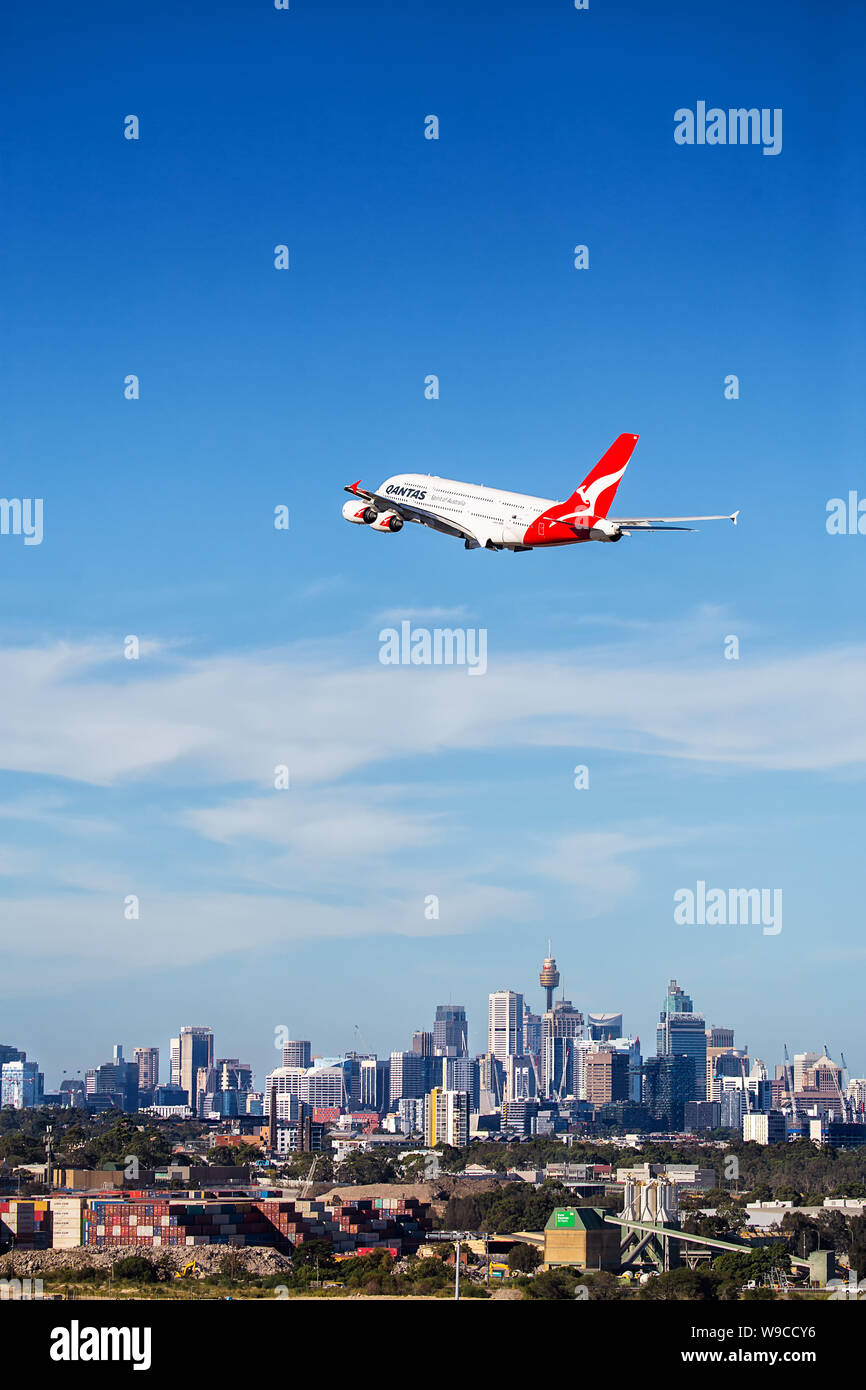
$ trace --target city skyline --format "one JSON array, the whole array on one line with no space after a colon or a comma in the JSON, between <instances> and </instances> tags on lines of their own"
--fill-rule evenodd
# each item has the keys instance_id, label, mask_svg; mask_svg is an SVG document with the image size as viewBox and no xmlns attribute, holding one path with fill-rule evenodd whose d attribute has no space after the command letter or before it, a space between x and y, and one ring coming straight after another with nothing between
<instances>
[{"instance_id":1,"label":"city skyline","mask_svg":"<svg viewBox=\"0 0 866 1390\"><path fill-rule=\"evenodd\" d=\"M376 1037L385 1036L385 1043L373 1047L363 1027L351 1025L351 1040L337 1047L303 1029L290 1029L286 1024L276 1025L273 1056L249 1038L232 1035L226 1045L219 1031L209 1024L179 1025L166 1039L114 1038L105 1042L104 1056L90 1058L79 1068L57 1071L57 1085L50 1084L52 1061L46 1062L47 1050L15 1041L31 1060L36 1060L45 1075L45 1091L54 1092L62 1080L84 1078L86 1071L104 1063L118 1042L128 1059L134 1052L156 1048L159 1053L160 1085L169 1084L172 1043L187 1030L210 1033L207 1066L217 1057L241 1056L253 1058L254 1089L262 1090L267 1075L281 1064L287 1040L309 1044L312 1060L341 1058L351 1054L375 1056L386 1061L395 1052L412 1050L414 1034L419 1036L427 1023L432 1046L436 1011L446 1007L461 1007L456 999L445 1005L440 1001L431 1004L428 1018L424 1018L403 1037L389 1037L377 1031ZM859 1077L866 1074L845 1048L809 1038L808 1026L792 1025L788 1035L779 1041L778 1046L763 1051L754 1046L748 1032L730 1018L720 1019L709 1015L674 976L668 980L702 1018L708 1044L710 1032L733 1034L737 1051L749 1053L750 1065L762 1060L771 1077L782 1063L785 1046L790 1056L815 1050L815 1056L821 1056L825 1044L834 1059L845 1053L849 1078ZM522 995L526 1009L542 1017L546 1006L543 997L535 1000L530 989L509 991L489 990L482 1020L473 1025L471 1009L464 1005L467 1024L467 1055L473 1058L487 1054L492 1000L502 992ZM645 1030L631 1026L626 1011L618 1010L615 1016L622 1016L622 1036L639 1040L643 1059L661 1054L659 1012L657 1005ZM570 1002L584 1016L583 1035L590 1038L590 1014L613 1014L609 1008L597 1009L588 1002L574 999L569 991ZM565 973L561 971L562 981L556 992L555 1002L566 997ZM669 986L658 984L663 1013L669 998L664 992ZM545 990L539 985L535 992L542 997ZM0 1043L14 1040L0 1038Z\"/></svg>"},{"instance_id":2,"label":"city skyline","mask_svg":"<svg viewBox=\"0 0 866 1390\"><path fill-rule=\"evenodd\" d=\"M158 0L142 18L119 11L88 27L73 10L19 7L9 18L8 124L2 290L10 348L4 364L4 498L44 502L40 538L1 533L0 1008L4 1031L37 1057L95 1059L114 1041L166 1043L184 1018L204 1018L261 1072L273 1029L285 1023L329 1049L350 1046L355 1023L379 1053L420 1025L437 999L459 990L478 1047L488 991L499 983L535 998L536 957L552 935L574 1004L620 1010L644 1039L656 1024L653 979L682 978L709 1019L731 1024L763 1056L799 1034L866 1069L854 978L862 971L864 700L862 478L864 339L860 315L862 193L856 112L864 15L769 2L731 26L682 4L660 18L642 6L500 5L495 26L470 7L300 8L208 6L208 21ZM641 435L621 494L638 514L740 510L739 526L522 555L472 552L416 527L376 537L342 521L343 486L409 469L566 498L621 430ZM486 672L381 664L380 633L403 624L486 633ZM715 103L785 113L782 150L679 143L677 112ZM783 929L677 920L677 895L698 885L782 895ZM854 529L827 524L854 493Z\"/></svg>"}]
</instances>

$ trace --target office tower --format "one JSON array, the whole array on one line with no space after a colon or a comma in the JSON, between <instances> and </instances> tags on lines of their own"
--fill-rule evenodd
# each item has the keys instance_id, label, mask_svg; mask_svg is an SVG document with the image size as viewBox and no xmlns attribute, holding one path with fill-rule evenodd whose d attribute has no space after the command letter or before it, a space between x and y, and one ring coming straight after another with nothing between
<instances>
[{"instance_id":1,"label":"office tower","mask_svg":"<svg viewBox=\"0 0 866 1390\"><path fill-rule=\"evenodd\" d=\"M173 1086L180 1087L181 1083L180 1060L180 1037L170 1039L170 1067L169 1084Z\"/></svg>"},{"instance_id":2,"label":"office tower","mask_svg":"<svg viewBox=\"0 0 866 1390\"><path fill-rule=\"evenodd\" d=\"M693 1001L691 997L686 995L675 979L669 981L668 989L662 1013L693 1013Z\"/></svg>"},{"instance_id":3,"label":"office tower","mask_svg":"<svg viewBox=\"0 0 866 1390\"><path fill-rule=\"evenodd\" d=\"M542 1063L544 1093L546 1098L558 1101L574 1095L575 1087L575 1038L557 1035L550 1030L544 1033Z\"/></svg>"},{"instance_id":4,"label":"office tower","mask_svg":"<svg viewBox=\"0 0 866 1390\"><path fill-rule=\"evenodd\" d=\"M629 1058L627 1053L615 1051L611 1049L603 1049L586 1055L586 1098L591 1104L598 1106L629 1099Z\"/></svg>"},{"instance_id":5,"label":"office tower","mask_svg":"<svg viewBox=\"0 0 866 1390\"><path fill-rule=\"evenodd\" d=\"M368 1057L360 1059L359 1080L359 1093L358 1102L360 1109L374 1111L380 1114L385 1113L389 1106L390 1094L390 1062L376 1057Z\"/></svg>"},{"instance_id":6,"label":"office tower","mask_svg":"<svg viewBox=\"0 0 866 1390\"><path fill-rule=\"evenodd\" d=\"M684 1122L685 1130L689 1133L695 1133L714 1130L721 1128L721 1106L719 1101L715 1100L690 1101L685 1104Z\"/></svg>"},{"instance_id":7,"label":"office tower","mask_svg":"<svg viewBox=\"0 0 866 1390\"><path fill-rule=\"evenodd\" d=\"M708 1056L707 1067L709 1075L711 1071L711 1079L706 1098L710 1100L721 1100L722 1080L733 1078L742 1078L749 1070L749 1057L744 1053L732 1048L718 1053L711 1060Z\"/></svg>"},{"instance_id":8,"label":"office tower","mask_svg":"<svg viewBox=\"0 0 866 1390\"><path fill-rule=\"evenodd\" d=\"M282 1047L282 1067L301 1067L306 1068L311 1065L311 1044L309 1040L289 1040Z\"/></svg>"},{"instance_id":9,"label":"office tower","mask_svg":"<svg viewBox=\"0 0 866 1390\"><path fill-rule=\"evenodd\" d=\"M660 1014L657 1032L657 1057L668 1057L686 1055L692 1059L694 1082L687 1100L706 1100L707 1052L707 1034L704 1016L694 1012L692 999L684 993L675 980L670 980L664 1006Z\"/></svg>"},{"instance_id":10,"label":"office tower","mask_svg":"<svg viewBox=\"0 0 866 1390\"><path fill-rule=\"evenodd\" d=\"M684 1055L674 1056L659 1056L647 1059L643 1065L643 1102L650 1114L654 1125L658 1129L673 1132L682 1132L684 1128L685 1103L694 1098L694 1058Z\"/></svg>"},{"instance_id":11,"label":"office tower","mask_svg":"<svg viewBox=\"0 0 866 1390\"><path fill-rule=\"evenodd\" d=\"M539 1106L537 1101L527 1100L506 1101L503 1107L502 1126L504 1131L526 1137L532 1133L536 1124Z\"/></svg>"},{"instance_id":12,"label":"office tower","mask_svg":"<svg viewBox=\"0 0 866 1390\"><path fill-rule=\"evenodd\" d=\"M317 1058L313 1066L305 1071L301 1080L300 1097L311 1109L325 1108L348 1109L351 1097L351 1077L352 1065L350 1060L345 1058Z\"/></svg>"},{"instance_id":13,"label":"office tower","mask_svg":"<svg viewBox=\"0 0 866 1390\"><path fill-rule=\"evenodd\" d=\"M479 1078L480 1072L478 1060L467 1057L445 1057L436 1060L435 1064L441 1065L441 1073L435 1077L437 1084L447 1091L466 1091L470 1097L470 1109L476 1112L479 1108Z\"/></svg>"},{"instance_id":14,"label":"office tower","mask_svg":"<svg viewBox=\"0 0 866 1390\"><path fill-rule=\"evenodd\" d=\"M687 996L675 980L670 980L657 1029L657 1056L667 1055L668 1050L666 1044L666 1026L668 1017L673 1014L691 1014L693 1010L693 1002L690 996Z\"/></svg>"},{"instance_id":15,"label":"office tower","mask_svg":"<svg viewBox=\"0 0 866 1390\"><path fill-rule=\"evenodd\" d=\"M744 1142L753 1142L763 1145L774 1143L785 1143L787 1139L787 1126L784 1114L779 1111L769 1111L765 1113L744 1114L742 1120L743 1136Z\"/></svg>"},{"instance_id":16,"label":"office tower","mask_svg":"<svg viewBox=\"0 0 866 1390\"><path fill-rule=\"evenodd\" d=\"M246 1114L246 1094L251 1091L253 1078L251 1066L234 1058L216 1060L210 1068L199 1068L196 1080L199 1118L205 1119L215 1116L225 1118Z\"/></svg>"},{"instance_id":17,"label":"office tower","mask_svg":"<svg viewBox=\"0 0 866 1390\"><path fill-rule=\"evenodd\" d=\"M556 962L551 953L550 941L548 947L548 957L544 960L542 969L539 977L540 983L546 994L546 1011L550 1012L553 1007L553 995L560 982L560 976Z\"/></svg>"},{"instance_id":18,"label":"office tower","mask_svg":"<svg viewBox=\"0 0 866 1390\"><path fill-rule=\"evenodd\" d=\"M622 1013L596 1013L587 1014L588 1037L593 1041L606 1042L622 1037Z\"/></svg>"},{"instance_id":19,"label":"office tower","mask_svg":"<svg viewBox=\"0 0 866 1390\"><path fill-rule=\"evenodd\" d=\"M59 1091L62 1104L71 1108L83 1108L85 1103L85 1083L77 1078L65 1078L60 1082Z\"/></svg>"},{"instance_id":20,"label":"office tower","mask_svg":"<svg viewBox=\"0 0 866 1390\"><path fill-rule=\"evenodd\" d=\"M501 1105L504 1092L504 1066L494 1054L488 1053L478 1057L479 1079L479 1108L482 1112L487 1113Z\"/></svg>"},{"instance_id":21,"label":"office tower","mask_svg":"<svg viewBox=\"0 0 866 1390\"><path fill-rule=\"evenodd\" d=\"M155 1047L135 1048L134 1055L134 1060L139 1069L139 1090L144 1091L151 1091L159 1083L159 1049Z\"/></svg>"},{"instance_id":22,"label":"office tower","mask_svg":"<svg viewBox=\"0 0 866 1390\"><path fill-rule=\"evenodd\" d=\"M588 1060L602 1052L611 1052L624 1058L624 1063L617 1063L618 1075L624 1073L627 1078L627 1095L621 1098L640 1104L641 1094L641 1068L642 1062L639 1038L616 1037L603 1042L588 1038L576 1039L574 1043L574 1096L580 1100L590 1100L587 1073Z\"/></svg>"},{"instance_id":23,"label":"office tower","mask_svg":"<svg viewBox=\"0 0 866 1390\"><path fill-rule=\"evenodd\" d=\"M41 1103L43 1091L42 1075L39 1071L37 1062L18 1058L5 1061L0 1064L0 1107L10 1107L17 1110L33 1108Z\"/></svg>"},{"instance_id":24,"label":"office tower","mask_svg":"<svg viewBox=\"0 0 866 1390\"><path fill-rule=\"evenodd\" d=\"M799 1091L804 1087L804 1072L819 1061L822 1055L814 1052L805 1052L794 1055L793 1074L794 1091Z\"/></svg>"},{"instance_id":25,"label":"office tower","mask_svg":"<svg viewBox=\"0 0 866 1390\"><path fill-rule=\"evenodd\" d=\"M15 1061L26 1061L26 1052L20 1050L10 1045L0 1044L0 1065L6 1062Z\"/></svg>"},{"instance_id":26,"label":"office tower","mask_svg":"<svg viewBox=\"0 0 866 1390\"><path fill-rule=\"evenodd\" d=\"M214 1043L212 1030L208 1027L186 1026L180 1030L180 1087L187 1092L188 1103L193 1111L197 1114L198 1106L197 1081L199 1068L211 1068L214 1056Z\"/></svg>"},{"instance_id":27,"label":"office tower","mask_svg":"<svg viewBox=\"0 0 866 1390\"><path fill-rule=\"evenodd\" d=\"M97 1098L101 1096L108 1097L114 1107L133 1114L138 1109L139 1077L138 1063L126 1061L123 1057L122 1047L115 1044L112 1061L103 1064L96 1069L96 1079L95 1094Z\"/></svg>"},{"instance_id":28,"label":"office tower","mask_svg":"<svg viewBox=\"0 0 866 1390\"><path fill-rule=\"evenodd\" d=\"M843 1071L841 1067L834 1063L825 1053L802 1071L802 1082L799 1089L807 1097L811 1096L816 1099L827 1097L838 1100L842 1092Z\"/></svg>"},{"instance_id":29,"label":"office tower","mask_svg":"<svg viewBox=\"0 0 866 1390\"><path fill-rule=\"evenodd\" d=\"M530 1057L511 1055L505 1061L505 1083L504 1100L509 1101L534 1099L537 1094L536 1073L534 1060Z\"/></svg>"},{"instance_id":30,"label":"office tower","mask_svg":"<svg viewBox=\"0 0 866 1390\"><path fill-rule=\"evenodd\" d=\"M390 1062L389 1108L394 1109L395 1103L404 1098L418 1098L426 1095L429 1072L428 1059L416 1051L391 1052Z\"/></svg>"},{"instance_id":31,"label":"office tower","mask_svg":"<svg viewBox=\"0 0 866 1390\"><path fill-rule=\"evenodd\" d=\"M742 1131L742 1117L748 1113L750 1105L742 1076L738 1077L724 1077L719 1080L720 1121L722 1127Z\"/></svg>"},{"instance_id":32,"label":"office tower","mask_svg":"<svg viewBox=\"0 0 866 1390\"><path fill-rule=\"evenodd\" d=\"M438 1144L446 1144L456 1147L467 1146L469 1138L469 1095L462 1091L448 1091L436 1086L426 1097L424 1115L424 1130L426 1143L432 1147Z\"/></svg>"},{"instance_id":33,"label":"office tower","mask_svg":"<svg viewBox=\"0 0 866 1390\"><path fill-rule=\"evenodd\" d=\"M525 1053L534 1057L540 1059L542 1048L542 1016L532 1012L528 1005L524 1001L523 1024Z\"/></svg>"},{"instance_id":34,"label":"office tower","mask_svg":"<svg viewBox=\"0 0 866 1390\"><path fill-rule=\"evenodd\" d=\"M302 1067L280 1067L268 1074L265 1080L263 1109L266 1116L270 1116L270 1105L272 1092L276 1094L277 1099L286 1096L293 1096L299 1100L301 1096L301 1083L307 1069Z\"/></svg>"},{"instance_id":35,"label":"office tower","mask_svg":"<svg viewBox=\"0 0 866 1390\"><path fill-rule=\"evenodd\" d=\"M728 1056L734 1054L734 1030L726 1028L721 1028L713 1026L706 1030L707 1047L706 1052L706 1096L708 1100L714 1099L712 1092L712 1084L715 1078L715 1067L716 1059L723 1056Z\"/></svg>"},{"instance_id":36,"label":"office tower","mask_svg":"<svg viewBox=\"0 0 866 1390\"><path fill-rule=\"evenodd\" d=\"M504 1065L508 1055L524 1055L523 1028L524 999L522 994L511 991L498 991L489 995L488 1042L488 1052L494 1055Z\"/></svg>"},{"instance_id":37,"label":"office tower","mask_svg":"<svg viewBox=\"0 0 866 1390\"><path fill-rule=\"evenodd\" d=\"M413 1033L412 1042L412 1051L424 1057L432 1057L434 1049L434 1033L426 1031L417 1031Z\"/></svg>"},{"instance_id":38,"label":"office tower","mask_svg":"<svg viewBox=\"0 0 866 1390\"><path fill-rule=\"evenodd\" d=\"M468 1057L468 1035L466 1011L463 1005L440 1004L436 1008L433 1035L433 1050L436 1055L454 1057Z\"/></svg>"},{"instance_id":39,"label":"office tower","mask_svg":"<svg viewBox=\"0 0 866 1390\"><path fill-rule=\"evenodd\" d=\"M554 1002L553 1009L545 1013L542 1019L542 1073L541 1077L543 1093L548 1099L560 1099L567 1095L576 1095L575 1054L577 1041L582 1038L584 1022L582 1013L574 1007L569 1000L561 999Z\"/></svg>"}]
</instances>

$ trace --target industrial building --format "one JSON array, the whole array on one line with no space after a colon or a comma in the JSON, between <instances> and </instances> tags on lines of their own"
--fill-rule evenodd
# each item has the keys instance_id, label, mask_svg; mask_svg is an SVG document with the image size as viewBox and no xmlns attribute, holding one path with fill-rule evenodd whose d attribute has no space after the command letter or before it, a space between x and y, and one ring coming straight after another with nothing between
<instances>
[{"instance_id":1,"label":"industrial building","mask_svg":"<svg viewBox=\"0 0 866 1390\"><path fill-rule=\"evenodd\" d=\"M560 1207L553 1211L544 1229L544 1270L561 1266L571 1266L586 1269L617 1271L620 1266L620 1232L617 1226L606 1223L603 1213L591 1207Z\"/></svg>"}]
</instances>

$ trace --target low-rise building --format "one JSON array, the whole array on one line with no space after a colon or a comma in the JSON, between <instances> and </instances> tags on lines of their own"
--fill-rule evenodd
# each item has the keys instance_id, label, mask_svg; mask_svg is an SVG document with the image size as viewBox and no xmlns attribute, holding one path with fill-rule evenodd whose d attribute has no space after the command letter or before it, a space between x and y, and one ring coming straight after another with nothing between
<instances>
[{"instance_id":1,"label":"low-rise building","mask_svg":"<svg viewBox=\"0 0 866 1390\"><path fill-rule=\"evenodd\" d=\"M620 1228L616 1225L606 1222L602 1213L590 1207L555 1208L547 1223L544 1232L544 1269L565 1265L586 1269L616 1271L620 1266Z\"/></svg>"}]
</instances>

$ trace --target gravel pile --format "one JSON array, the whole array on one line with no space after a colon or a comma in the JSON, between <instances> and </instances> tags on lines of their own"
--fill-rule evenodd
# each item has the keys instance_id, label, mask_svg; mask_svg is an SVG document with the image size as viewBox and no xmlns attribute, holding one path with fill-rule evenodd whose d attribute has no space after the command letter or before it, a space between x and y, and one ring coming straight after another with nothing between
<instances>
[{"instance_id":1,"label":"gravel pile","mask_svg":"<svg viewBox=\"0 0 866 1390\"><path fill-rule=\"evenodd\" d=\"M42 1251L20 1251L0 1257L0 1277L25 1277L65 1269L98 1269L108 1271L119 1260L128 1256L137 1255L167 1264L174 1270L180 1270L194 1257L198 1272L204 1274L216 1273L227 1255L232 1254L238 1267L259 1275L276 1274L291 1268L291 1261L281 1253L269 1247L229 1247L223 1246L169 1247L144 1251L139 1247L131 1247L54 1249Z\"/></svg>"}]
</instances>

